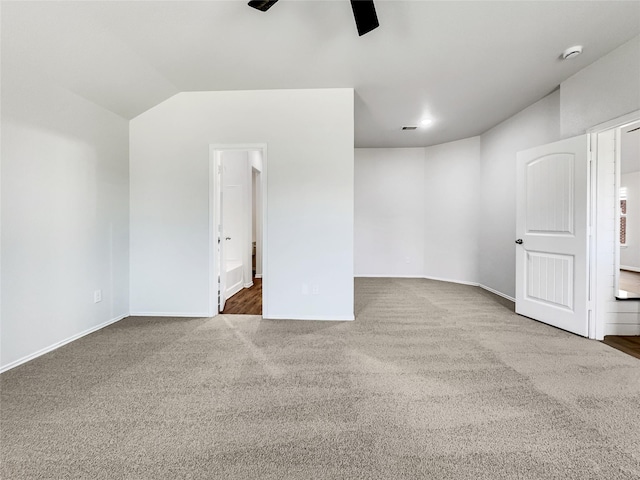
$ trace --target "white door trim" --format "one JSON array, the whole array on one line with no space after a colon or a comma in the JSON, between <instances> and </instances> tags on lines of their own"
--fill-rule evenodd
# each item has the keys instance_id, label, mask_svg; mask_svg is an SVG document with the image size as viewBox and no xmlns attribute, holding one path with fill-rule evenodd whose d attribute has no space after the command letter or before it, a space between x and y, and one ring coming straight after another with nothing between
<instances>
[{"instance_id":1,"label":"white door trim","mask_svg":"<svg viewBox=\"0 0 640 480\"><path fill-rule=\"evenodd\" d=\"M607 297L615 292L608 291L609 287L602 282L602 273L598 275L598 269L605 265L614 265L614 272L619 264L619 254L616 248L612 253L603 249L605 231L604 230L604 220L598 218L602 200L598 195L602 187L602 166L599 162L603 161L600 155L612 154L607 147L607 152L599 151L598 136L611 130L615 130L640 120L640 109L630 113L597 125L587 130L591 137L591 152L592 192L590 202L592 214L591 220L592 230L592 247L590 253L590 264L594 267L591 269L590 296L593 304L594 320L590 327L589 338L600 340L604 338L606 330L608 313L606 307L609 301ZM620 181L619 135L616 133L614 141L616 167L614 174L617 201L618 195L617 191ZM614 209L616 234L619 234L619 222L617 218L615 203L612 207Z\"/></svg>"},{"instance_id":2,"label":"white door trim","mask_svg":"<svg viewBox=\"0 0 640 480\"><path fill-rule=\"evenodd\" d=\"M216 248L217 198L215 189L216 181L216 157L221 151L236 150L242 150L261 151L262 155L261 190L261 217L262 263L263 281L262 292L262 309L264 317L268 316L268 242L267 233L268 175L267 143L249 144L209 144L209 237L208 241L209 261L208 289L209 293L209 316L218 315L217 282L218 267L216 257Z\"/></svg>"},{"instance_id":3,"label":"white door trim","mask_svg":"<svg viewBox=\"0 0 640 480\"><path fill-rule=\"evenodd\" d=\"M640 120L640 109L622 116L597 125L592 127L585 132L589 134L599 133L615 128L622 127L627 124L633 123Z\"/></svg>"}]
</instances>

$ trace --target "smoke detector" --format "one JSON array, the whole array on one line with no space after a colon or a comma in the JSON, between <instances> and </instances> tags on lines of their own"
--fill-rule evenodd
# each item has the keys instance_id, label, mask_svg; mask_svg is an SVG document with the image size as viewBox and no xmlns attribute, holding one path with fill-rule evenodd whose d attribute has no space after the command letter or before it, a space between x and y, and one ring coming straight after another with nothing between
<instances>
[{"instance_id":1,"label":"smoke detector","mask_svg":"<svg viewBox=\"0 0 640 480\"><path fill-rule=\"evenodd\" d=\"M564 51L562 55L563 60L565 60L576 57L577 56L582 53L583 48L581 45L577 45L569 48Z\"/></svg>"}]
</instances>

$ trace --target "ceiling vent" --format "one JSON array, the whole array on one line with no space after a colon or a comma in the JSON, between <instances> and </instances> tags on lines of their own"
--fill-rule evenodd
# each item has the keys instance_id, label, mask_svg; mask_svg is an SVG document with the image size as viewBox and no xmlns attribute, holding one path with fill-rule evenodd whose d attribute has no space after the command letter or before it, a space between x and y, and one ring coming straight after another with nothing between
<instances>
[{"instance_id":1,"label":"ceiling vent","mask_svg":"<svg viewBox=\"0 0 640 480\"><path fill-rule=\"evenodd\" d=\"M416 130L417 128L417 126L404 126L403 125L402 130Z\"/></svg>"}]
</instances>

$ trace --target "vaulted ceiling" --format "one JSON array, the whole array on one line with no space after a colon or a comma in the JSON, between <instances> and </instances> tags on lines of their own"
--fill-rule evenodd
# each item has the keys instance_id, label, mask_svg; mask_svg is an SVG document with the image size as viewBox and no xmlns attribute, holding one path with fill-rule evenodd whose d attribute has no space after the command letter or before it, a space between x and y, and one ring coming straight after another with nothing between
<instances>
[{"instance_id":1,"label":"vaulted ceiling","mask_svg":"<svg viewBox=\"0 0 640 480\"><path fill-rule=\"evenodd\" d=\"M132 118L180 91L355 87L355 109L356 147L398 147L427 146L480 134L554 90L565 79L640 33L640 1L375 1L381 27L362 37L357 35L349 1L281 1L266 13L249 8L245 1L84 1L2 2L2 75L18 71L32 71L126 118ZM565 62L559 58L564 49L577 44L584 45L584 54ZM434 120L429 129L401 131L403 125L416 125L425 116Z\"/></svg>"}]
</instances>

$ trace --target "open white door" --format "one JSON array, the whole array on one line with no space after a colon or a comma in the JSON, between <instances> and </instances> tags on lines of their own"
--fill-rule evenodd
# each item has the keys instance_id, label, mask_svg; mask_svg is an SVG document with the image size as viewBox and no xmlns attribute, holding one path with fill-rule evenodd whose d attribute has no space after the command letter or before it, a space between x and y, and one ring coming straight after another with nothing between
<instances>
[{"instance_id":1,"label":"open white door","mask_svg":"<svg viewBox=\"0 0 640 480\"><path fill-rule=\"evenodd\" d=\"M218 312L223 312L226 301L226 294L227 288L225 246L224 229L224 197L223 193L224 179L224 171L222 157L222 153L217 156L217 164L216 168L217 174L217 181L216 179L218 201L217 204L217 226L216 230L217 234L218 256Z\"/></svg>"},{"instance_id":2,"label":"open white door","mask_svg":"<svg viewBox=\"0 0 640 480\"><path fill-rule=\"evenodd\" d=\"M516 258L516 313L583 336L588 335L588 173L588 137L584 135L519 152L517 158Z\"/></svg>"}]
</instances>

